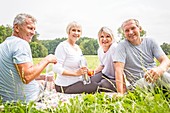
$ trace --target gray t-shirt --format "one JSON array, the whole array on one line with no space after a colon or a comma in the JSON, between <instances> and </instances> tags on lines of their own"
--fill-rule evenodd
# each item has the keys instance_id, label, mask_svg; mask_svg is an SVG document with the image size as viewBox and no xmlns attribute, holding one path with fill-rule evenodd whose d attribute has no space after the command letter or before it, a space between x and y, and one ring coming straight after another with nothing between
<instances>
[{"instance_id":1,"label":"gray t-shirt","mask_svg":"<svg viewBox=\"0 0 170 113\"><path fill-rule=\"evenodd\" d=\"M127 40L126 39L120 42L117 47L114 57L114 62L121 62L125 64L124 71L128 81L131 83L133 83L137 80L143 77L146 70L148 70L156 66L156 64L154 60L154 58L159 58L160 56L165 54L161 48L153 39L149 38L143 38L143 40L141 44L136 46L133 45Z\"/></svg>"},{"instance_id":2,"label":"gray t-shirt","mask_svg":"<svg viewBox=\"0 0 170 113\"><path fill-rule=\"evenodd\" d=\"M19 64L28 62L32 62L32 57L31 50L29 44L25 40L18 38L14 36L10 36L12 37L8 37L4 42L0 44L0 96L2 96L3 100L4 101L8 101L6 100L12 101L12 100L16 102L18 100L26 101L27 102L31 100L35 100L37 97L40 91L40 87L38 83L34 80L28 84L24 84L21 79L16 69L15 64Z\"/></svg>"}]
</instances>

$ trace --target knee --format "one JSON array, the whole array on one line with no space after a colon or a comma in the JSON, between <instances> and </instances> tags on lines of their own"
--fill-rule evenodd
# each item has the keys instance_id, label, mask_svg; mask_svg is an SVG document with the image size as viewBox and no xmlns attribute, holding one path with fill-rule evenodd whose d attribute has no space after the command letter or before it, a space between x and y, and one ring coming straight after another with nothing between
<instances>
[{"instance_id":1,"label":"knee","mask_svg":"<svg viewBox=\"0 0 170 113\"><path fill-rule=\"evenodd\" d=\"M112 81L111 83L107 81L104 81L100 83L100 87L104 90L102 91L108 91L106 90L111 91L116 91L116 87L114 83Z\"/></svg>"},{"instance_id":2,"label":"knee","mask_svg":"<svg viewBox=\"0 0 170 113\"><path fill-rule=\"evenodd\" d=\"M104 82L103 81L100 85L101 87L108 88L112 85L111 84Z\"/></svg>"}]
</instances>

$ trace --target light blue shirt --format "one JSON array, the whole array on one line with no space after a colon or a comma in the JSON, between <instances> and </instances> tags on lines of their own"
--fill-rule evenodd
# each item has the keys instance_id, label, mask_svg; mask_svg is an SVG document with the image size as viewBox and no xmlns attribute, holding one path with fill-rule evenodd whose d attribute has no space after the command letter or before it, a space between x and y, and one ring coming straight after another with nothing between
<instances>
[{"instance_id":1,"label":"light blue shirt","mask_svg":"<svg viewBox=\"0 0 170 113\"><path fill-rule=\"evenodd\" d=\"M30 47L28 42L20 38L13 36L9 37L4 41L4 42L0 44L0 96L2 96L4 102L5 101L12 101L12 100L16 102L16 101L21 100L26 102L37 99L38 96L40 91L40 87L38 83L34 80L28 84L24 84L21 79L16 69L15 64L19 64L28 62L32 62L32 55Z\"/></svg>"}]
</instances>

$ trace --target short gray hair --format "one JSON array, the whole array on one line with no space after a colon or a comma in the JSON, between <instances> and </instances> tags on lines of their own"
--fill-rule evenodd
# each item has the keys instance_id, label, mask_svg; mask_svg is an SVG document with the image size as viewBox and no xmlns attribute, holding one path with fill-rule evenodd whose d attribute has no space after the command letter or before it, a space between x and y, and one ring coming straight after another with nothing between
<instances>
[{"instance_id":1,"label":"short gray hair","mask_svg":"<svg viewBox=\"0 0 170 113\"><path fill-rule=\"evenodd\" d=\"M103 27L99 30L98 34L98 38L100 38L101 33L104 32L110 35L113 41L114 41L114 36L112 30L107 27Z\"/></svg>"},{"instance_id":2,"label":"short gray hair","mask_svg":"<svg viewBox=\"0 0 170 113\"><path fill-rule=\"evenodd\" d=\"M82 34L82 27L78 22L74 21L70 23L69 23L66 29L67 34L71 33L70 32L70 29L73 27L79 27L81 31Z\"/></svg>"},{"instance_id":3,"label":"short gray hair","mask_svg":"<svg viewBox=\"0 0 170 113\"><path fill-rule=\"evenodd\" d=\"M130 21L134 21L137 27L140 27L139 21L136 19L129 19L125 21L124 21L122 25L121 26L122 31L124 27L124 24Z\"/></svg>"},{"instance_id":4,"label":"short gray hair","mask_svg":"<svg viewBox=\"0 0 170 113\"><path fill-rule=\"evenodd\" d=\"M21 13L19 14L15 17L15 18L13 22L13 25L18 24L22 24L26 22L24 21L28 18L29 18L33 21L32 22L36 23L37 21L34 17L29 14Z\"/></svg>"}]
</instances>

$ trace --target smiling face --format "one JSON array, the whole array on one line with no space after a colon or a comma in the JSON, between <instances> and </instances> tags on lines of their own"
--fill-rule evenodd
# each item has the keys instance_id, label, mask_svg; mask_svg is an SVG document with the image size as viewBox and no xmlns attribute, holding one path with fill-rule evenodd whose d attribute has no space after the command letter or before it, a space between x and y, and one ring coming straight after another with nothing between
<instances>
[{"instance_id":1,"label":"smiling face","mask_svg":"<svg viewBox=\"0 0 170 113\"><path fill-rule=\"evenodd\" d=\"M140 33L141 31L141 27L138 25L137 24L134 20L130 20L125 22L124 22L122 26L123 31L125 36L128 41L134 45L137 45L141 43Z\"/></svg>"},{"instance_id":2,"label":"smiling face","mask_svg":"<svg viewBox=\"0 0 170 113\"><path fill-rule=\"evenodd\" d=\"M113 36L112 32L109 28L105 27L102 27L99 32L98 35L99 39L99 43L102 48L103 48L105 52L108 50L111 45L113 41Z\"/></svg>"},{"instance_id":3,"label":"smiling face","mask_svg":"<svg viewBox=\"0 0 170 113\"><path fill-rule=\"evenodd\" d=\"M32 38L35 34L35 27L36 29L35 24L32 20L33 19L27 18L26 18L25 22L21 24L15 24L14 27L14 31L13 35L23 39L27 41L27 42L31 42Z\"/></svg>"},{"instance_id":4,"label":"smiling face","mask_svg":"<svg viewBox=\"0 0 170 113\"><path fill-rule=\"evenodd\" d=\"M110 46L112 43L112 38L110 34L103 32L102 31L99 38L99 42L100 46L105 47L110 47Z\"/></svg>"},{"instance_id":5,"label":"smiling face","mask_svg":"<svg viewBox=\"0 0 170 113\"><path fill-rule=\"evenodd\" d=\"M73 27L71 27L69 31L68 38L69 42L74 43L79 39L82 33L81 28L77 26Z\"/></svg>"}]
</instances>

